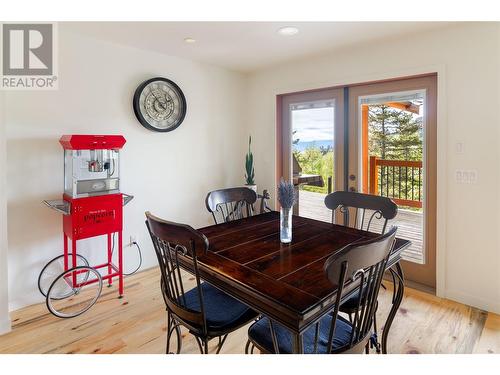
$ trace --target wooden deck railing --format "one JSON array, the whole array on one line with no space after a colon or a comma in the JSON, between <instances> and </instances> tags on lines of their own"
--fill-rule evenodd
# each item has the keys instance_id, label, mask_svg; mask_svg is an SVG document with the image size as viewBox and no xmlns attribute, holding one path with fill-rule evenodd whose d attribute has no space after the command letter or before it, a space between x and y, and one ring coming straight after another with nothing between
<instances>
[{"instance_id":1,"label":"wooden deck railing","mask_svg":"<svg viewBox=\"0 0 500 375\"><path fill-rule=\"evenodd\" d=\"M399 205L420 208L422 208L423 184L422 161L391 160L381 159L371 155L369 170L369 194L385 196L393 199L395 203Z\"/></svg>"}]
</instances>

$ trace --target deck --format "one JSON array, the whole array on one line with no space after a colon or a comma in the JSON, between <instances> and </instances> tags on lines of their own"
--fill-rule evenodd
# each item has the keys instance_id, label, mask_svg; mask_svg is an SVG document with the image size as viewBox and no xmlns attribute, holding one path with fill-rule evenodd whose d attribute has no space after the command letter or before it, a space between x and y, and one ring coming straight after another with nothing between
<instances>
[{"instance_id":1,"label":"deck","mask_svg":"<svg viewBox=\"0 0 500 375\"><path fill-rule=\"evenodd\" d=\"M419 263L424 263L423 242L423 216L421 212L400 209L397 216L393 220L389 221L388 225L398 225L398 231L397 236L412 241L411 246L403 252L403 259ZM324 204L324 194L305 191L301 190L299 202L299 214L302 216L322 221L331 222L331 211ZM376 224L374 221L372 229L377 230Z\"/></svg>"}]
</instances>

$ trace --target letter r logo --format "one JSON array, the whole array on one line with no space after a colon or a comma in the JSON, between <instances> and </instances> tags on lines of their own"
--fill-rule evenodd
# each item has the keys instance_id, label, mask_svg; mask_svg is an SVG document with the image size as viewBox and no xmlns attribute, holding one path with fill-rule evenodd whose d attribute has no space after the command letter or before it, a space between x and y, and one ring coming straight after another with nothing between
<instances>
[{"instance_id":1,"label":"letter r logo","mask_svg":"<svg viewBox=\"0 0 500 375\"><path fill-rule=\"evenodd\" d=\"M3 74L20 76L25 75L52 75L53 71L53 31L52 24L3 24Z\"/></svg>"}]
</instances>

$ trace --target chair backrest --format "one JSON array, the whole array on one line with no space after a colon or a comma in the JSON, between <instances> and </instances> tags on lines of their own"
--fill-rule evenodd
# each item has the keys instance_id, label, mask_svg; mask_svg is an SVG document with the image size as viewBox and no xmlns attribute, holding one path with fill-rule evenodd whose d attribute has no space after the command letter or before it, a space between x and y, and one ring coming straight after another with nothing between
<instances>
[{"instance_id":1,"label":"chair backrest","mask_svg":"<svg viewBox=\"0 0 500 375\"><path fill-rule=\"evenodd\" d=\"M352 329L347 347L337 348L336 351L347 352L362 352L371 334L372 323L376 312L378 294L388 258L394 243L397 227L393 227L387 233L374 239L349 245L327 259L324 265L325 272L331 283L337 286L337 294L335 306L332 316L332 323L329 333L329 342L327 348L332 348L332 342L340 306L345 291L351 292L355 290L359 291L358 305L355 309L352 320Z\"/></svg>"},{"instance_id":2,"label":"chair backrest","mask_svg":"<svg viewBox=\"0 0 500 375\"><path fill-rule=\"evenodd\" d=\"M197 261L197 254L203 254L208 248L208 239L203 235L188 225L171 222L163 220L154 216L150 213L146 211L146 224L152 240L157 257L161 273L161 289L168 311L174 315L186 325L198 330L206 331L206 324L203 300L203 296ZM190 258L193 268L189 270L195 277L201 311L195 311L188 308L186 304L184 283L181 274L182 258Z\"/></svg>"},{"instance_id":3,"label":"chair backrest","mask_svg":"<svg viewBox=\"0 0 500 375\"><path fill-rule=\"evenodd\" d=\"M254 208L253 206L257 199L257 195L255 191L249 188L243 187L238 187L234 188L230 188L217 190L209 192L206 198L206 206L209 212L212 213L214 220L216 224L222 223L253 216L254 212Z\"/></svg>"},{"instance_id":4,"label":"chair backrest","mask_svg":"<svg viewBox=\"0 0 500 375\"><path fill-rule=\"evenodd\" d=\"M340 216L343 225L368 231L375 231L384 234L388 221L392 219L397 215L398 209L397 205L390 199L385 197L354 192L337 191L329 194L325 198L325 206L332 210L332 222L337 223L336 219Z\"/></svg>"}]
</instances>

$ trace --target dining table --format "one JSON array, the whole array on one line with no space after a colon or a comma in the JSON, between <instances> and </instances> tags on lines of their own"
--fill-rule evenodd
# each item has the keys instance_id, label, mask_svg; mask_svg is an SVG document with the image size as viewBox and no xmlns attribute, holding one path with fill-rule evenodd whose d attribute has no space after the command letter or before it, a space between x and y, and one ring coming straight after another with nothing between
<instances>
[{"instance_id":1,"label":"dining table","mask_svg":"<svg viewBox=\"0 0 500 375\"><path fill-rule=\"evenodd\" d=\"M333 309L338 288L328 280L323 268L326 259L348 245L379 236L379 234L299 216L292 216L292 241L288 243L280 243L280 213L273 211L238 220L204 227L197 230L207 237L209 244L207 250L197 256L198 267L201 278L260 313L279 323L291 331L293 339L293 353L303 353L303 333ZM390 328L402 300L404 289L404 276L400 263L402 251L409 246L411 242L397 237L386 266L394 284L391 308L383 328L381 340L381 352L387 354L387 340ZM343 301L358 291L346 284L344 290Z\"/></svg>"}]
</instances>

